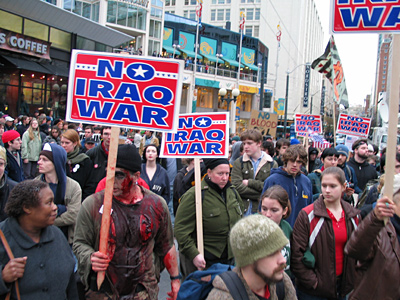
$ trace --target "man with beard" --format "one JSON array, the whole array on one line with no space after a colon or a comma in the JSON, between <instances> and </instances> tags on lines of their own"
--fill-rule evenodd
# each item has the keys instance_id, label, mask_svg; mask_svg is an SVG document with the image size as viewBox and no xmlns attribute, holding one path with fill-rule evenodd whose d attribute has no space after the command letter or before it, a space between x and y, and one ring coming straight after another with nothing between
<instances>
[{"instance_id":1,"label":"man with beard","mask_svg":"<svg viewBox=\"0 0 400 300\"><path fill-rule=\"evenodd\" d=\"M374 167L367 163L368 153L368 144L367 139L359 139L353 143L352 148L354 153L354 157L349 160L348 165L354 169L358 181L357 185L361 190L365 190L364 189L369 180L377 179L378 175Z\"/></svg>"},{"instance_id":2,"label":"man with beard","mask_svg":"<svg viewBox=\"0 0 400 300\"><path fill-rule=\"evenodd\" d=\"M284 299L297 299L295 290L289 277L284 271L286 265L286 261L281 252L284 246L287 245L288 241L283 232L275 222L262 215L252 215L237 222L232 229L230 235L230 241L235 259L236 263L236 267L233 271L239 278L243 286L236 284L237 289L244 289L249 299L280 299L280 293L284 294ZM220 276L216 276L213 282L213 288L209 294L207 299L233 299L233 296Z\"/></svg>"}]
</instances>

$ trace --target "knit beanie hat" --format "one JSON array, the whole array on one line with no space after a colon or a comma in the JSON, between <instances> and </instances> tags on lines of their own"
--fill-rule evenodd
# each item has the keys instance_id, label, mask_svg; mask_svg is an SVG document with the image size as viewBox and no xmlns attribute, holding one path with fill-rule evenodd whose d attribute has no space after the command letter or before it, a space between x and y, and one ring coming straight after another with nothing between
<instances>
[{"instance_id":1,"label":"knit beanie hat","mask_svg":"<svg viewBox=\"0 0 400 300\"><path fill-rule=\"evenodd\" d=\"M5 145L6 143L14 140L21 136L20 135L16 130L9 130L5 132L4 132L2 136L2 140Z\"/></svg>"},{"instance_id":2,"label":"knit beanie hat","mask_svg":"<svg viewBox=\"0 0 400 300\"><path fill-rule=\"evenodd\" d=\"M298 139L294 138L290 140L290 145L295 145L300 144L300 141Z\"/></svg>"},{"instance_id":3,"label":"knit beanie hat","mask_svg":"<svg viewBox=\"0 0 400 300\"><path fill-rule=\"evenodd\" d=\"M225 158L216 158L214 159L203 159L203 161L207 169L211 169L211 170L215 168L216 167L221 164L225 164L229 165L229 161Z\"/></svg>"},{"instance_id":4,"label":"knit beanie hat","mask_svg":"<svg viewBox=\"0 0 400 300\"><path fill-rule=\"evenodd\" d=\"M230 243L235 259L237 267L243 267L252 264L260 259L271 255L280 250L289 243L289 242L283 232L275 222L262 215L251 215L240 220L234 225L230 233Z\"/></svg>"},{"instance_id":5,"label":"knit beanie hat","mask_svg":"<svg viewBox=\"0 0 400 300\"><path fill-rule=\"evenodd\" d=\"M45 143L43 147L43 149L40 153L39 155L42 155L49 159L54 165L54 162L52 149L49 143Z\"/></svg>"},{"instance_id":6,"label":"knit beanie hat","mask_svg":"<svg viewBox=\"0 0 400 300\"><path fill-rule=\"evenodd\" d=\"M5 163L7 163L7 159L6 150L4 147L0 147L0 159L3 159Z\"/></svg>"},{"instance_id":7,"label":"knit beanie hat","mask_svg":"<svg viewBox=\"0 0 400 300\"><path fill-rule=\"evenodd\" d=\"M339 154L345 155L347 158L349 154L349 150L347 146L343 145L337 145L335 148Z\"/></svg>"},{"instance_id":8,"label":"knit beanie hat","mask_svg":"<svg viewBox=\"0 0 400 300\"><path fill-rule=\"evenodd\" d=\"M118 145L118 150L116 163L116 167L125 169L134 173L138 172L136 171L141 171L141 158L138 152L136 147L132 144L122 144Z\"/></svg>"}]
</instances>

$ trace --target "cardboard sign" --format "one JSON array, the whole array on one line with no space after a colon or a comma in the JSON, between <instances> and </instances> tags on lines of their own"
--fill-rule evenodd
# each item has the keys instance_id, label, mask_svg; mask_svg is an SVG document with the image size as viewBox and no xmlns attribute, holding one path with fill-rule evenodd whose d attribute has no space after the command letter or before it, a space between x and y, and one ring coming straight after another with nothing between
<instances>
[{"instance_id":1,"label":"cardboard sign","mask_svg":"<svg viewBox=\"0 0 400 300\"><path fill-rule=\"evenodd\" d=\"M371 119L369 118L354 116L349 115L345 114L340 114L339 117L337 127L336 134L342 134L356 136L365 138L369 136L368 135L370 127Z\"/></svg>"},{"instance_id":2,"label":"cardboard sign","mask_svg":"<svg viewBox=\"0 0 400 300\"><path fill-rule=\"evenodd\" d=\"M276 136L276 132L278 123L278 116L277 114L273 114L266 112L261 112L256 110L252 110L251 112L250 119L248 126L249 130L251 128L255 128L259 130L263 135L267 135Z\"/></svg>"},{"instance_id":3,"label":"cardboard sign","mask_svg":"<svg viewBox=\"0 0 400 300\"><path fill-rule=\"evenodd\" d=\"M309 134L322 133L322 123L321 116L319 115L314 115L296 114L295 117L295 132L298 133L306 133L308 132Z\"/></svg>"},{"instance_id":4,"label":"cardboard sign","mask_svg":"<svg viewBox=\"0 0 400 300\"><path fill-rule=\"evenodd\" d=\"M183 61L162 59L154 57L128 56L111 53L96 52L77 50L72 50L67 107L67 120L73 122L80 122L110 126L130 127L161 131L176 131L180 104L182 84L180 75L183 71Z\"/></svg>"},{"instance_id":5,"label":"cardboard sign","mask_svg":"<svg viewBox=\"0 0 400 300\"><path fill-rule=\"evenodd\" d=\"M229 129L229 125L228 112L222 113L210 113L206 114L202 113L183 114L179 116L178 129L176 133L164 133L162 140L160 157L168 157L203 158L228 157L229 137L228 133Z\"/></svg>"},{"instance_id":6,"label":"cardboard sign","mask_svg":"<svg viewBox=\"0 0 400 300\"><path fill-rule=\"evenodd\" d=\"M399 7L400 0L393 0L389 1L381 0L366 0L362 1L356 0L332 0L333 6L332 30L334 33L345 32L363 32L386 33L400 30Z\"/></svg>"}]
</instances>

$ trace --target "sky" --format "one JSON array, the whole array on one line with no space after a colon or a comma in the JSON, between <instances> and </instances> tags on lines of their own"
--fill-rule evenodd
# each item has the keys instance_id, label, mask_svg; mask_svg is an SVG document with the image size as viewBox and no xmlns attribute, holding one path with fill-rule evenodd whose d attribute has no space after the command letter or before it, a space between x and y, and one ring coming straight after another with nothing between
<instances>
[{"instance_id":1,"label":"sky","mask_svg":"<svg viewBox=\"0 0 400 300\"><path fill-rule=\"evenodd\" d=\"M368 94L372 94L374 89L375 80L378 40L378 34L361 34L347 33L345 34L335 34L334 36L340 58L342 63L348 94L350 106L360 105L364 105L364 100ZM324 50L329 40L330 32L330 27L331 1L327 0L314 0L318 11L325 36L324 41Z\"/></svg>"}]
</instances>

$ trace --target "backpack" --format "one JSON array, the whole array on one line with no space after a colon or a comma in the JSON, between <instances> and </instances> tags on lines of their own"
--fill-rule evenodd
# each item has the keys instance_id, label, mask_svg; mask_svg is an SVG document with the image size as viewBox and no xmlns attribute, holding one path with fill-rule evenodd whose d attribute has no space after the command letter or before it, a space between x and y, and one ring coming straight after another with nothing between
<instances>
[{"instance_id":1,"label":"backpack","mask_svg":"<svg viewBox=\"0 0 400 300\"><path fill-rule=\"evenodd\" d=\"M364 205L367 198L370 190L375 184L379 183L379 179L371 179L373 180L369 180L364 189L361 195L359 195L358 201L356 207L356 208L360 208ZM375 195L375 197L379 198L379 195Z\"/></svg>"},{"instance_id":2,"label":"backpack","mask_svg":"<svg viewBox=\"0 0 400 300\"><path fill-rule=\"evenodd\" d=\"M188 299L195 300L201 300L206 299L213 287L212 283L215 277L219 275L226 285L230 292L230 293L234 300L247 300L249 299L244 285L238 275L231 270L235 267L234 266L218 263L211 266L209 269L201 271L196 271L190 274L182 284L178 293L177 300L184 300ZM282 280L276 284L276 292L279 300L284 300L284 285Z\"/></svg>"}]
</instances>

